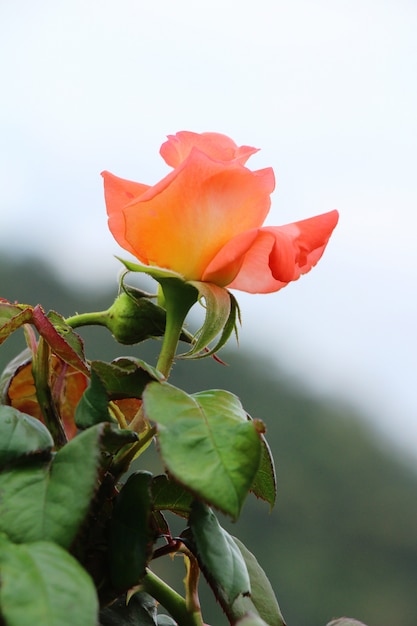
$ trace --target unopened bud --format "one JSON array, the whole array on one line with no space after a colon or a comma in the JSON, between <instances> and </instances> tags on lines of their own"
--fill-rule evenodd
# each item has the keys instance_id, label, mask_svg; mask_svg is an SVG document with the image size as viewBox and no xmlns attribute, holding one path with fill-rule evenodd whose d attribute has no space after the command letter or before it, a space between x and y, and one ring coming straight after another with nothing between
<instances>
[{"instance_id":1,"label":"unopened bud","mask_svg":"<svg viewBox=\"0 0 417 626\"><path fill-rule=\"evenodd\" d=\"M129 345L138 343L152 337L158 337L163 335L165 330L166 316L165 310L153 302L147 297L135 298L123 291L116 299L112 306L104 313L101 321L111 332L117 341L122 344Z\"/></svg>"}]
</instances>

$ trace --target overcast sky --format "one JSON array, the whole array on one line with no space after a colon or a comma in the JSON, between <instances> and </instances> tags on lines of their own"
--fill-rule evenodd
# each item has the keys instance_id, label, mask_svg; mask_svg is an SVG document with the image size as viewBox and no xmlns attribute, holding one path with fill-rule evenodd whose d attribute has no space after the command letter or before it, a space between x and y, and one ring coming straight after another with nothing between
<instances>
[{"instance_id":1,"label":"overcast sky","mask_svg":"<svg viewBox=\"0 0 417 626\"><path fill-rule=\"evenodd\" d=\"M210 4L188 0L144 2L140 0L16 0L0 3L0 69L1 73L0 134L0 245L20 258L27 251L38 250L57 270L84 284L115 280L120 267L112 255L122 253L107 231L100 170L107 169L122 177L153 185L168 171L157 151L167 135L182 130L225 132L239 144L254 145L262 150L248 163L253 168L272 166L278 179L268 223L277 225L338 208L341 221L320 264L308 275L278 294L259 296L238 294L244 321L241 337L244 346L254 341L269 355L273 353L296 374L329 393L340 393L367 411L383 430L417 455L417 340L416 336L417 220L417 7L415 0L290 0L211 0Z\"/></svg>"}]
</instances>

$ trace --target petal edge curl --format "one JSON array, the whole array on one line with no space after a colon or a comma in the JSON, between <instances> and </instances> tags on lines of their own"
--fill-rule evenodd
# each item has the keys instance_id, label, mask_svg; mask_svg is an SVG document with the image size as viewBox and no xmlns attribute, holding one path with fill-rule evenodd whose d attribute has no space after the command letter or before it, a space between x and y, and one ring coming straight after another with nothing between
<instances>
[{"instance_id":1,"label":"petal edge curl","mask_svg":"<svg viewBox=\"0 0 417 626\"><path fill-rule=\"evenodd\" d=\"M280 227L266 227L259 229L257 236L243 257L240 268L235 278L228 284L228 288L254 293L271 293L279 290L309 271L320 259L326 247L330 237L338 221L338 211L332 211L327 213Z\"/></svg>"},{"instance_id":2,"label":"petal edge curl","mask_svg":"<svg viewBox=\"0 0 417 626\"><path fill-rule=\"evenodd\" d=\"M202 152L211 159L221 161L236 161L244 165L250 156L259 150L248 146L238 146L234 141L224 134L211 132L197 133L186 131L181 131L173 135L168 135L168 140L161 145L160 152L162 157L168 165L174 168L178 167L189 155L192 150L196 149Z\"/></svg>"}]
</instances>

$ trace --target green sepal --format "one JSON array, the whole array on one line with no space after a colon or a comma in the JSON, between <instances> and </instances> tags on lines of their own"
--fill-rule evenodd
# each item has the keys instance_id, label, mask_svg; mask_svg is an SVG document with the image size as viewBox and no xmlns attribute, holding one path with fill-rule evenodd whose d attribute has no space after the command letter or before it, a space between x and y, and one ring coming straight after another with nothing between
<instances>
[{"instance_id":1,"label":"green sepal","mask_svg":"<svg viewBox=\"0 0 417 626\"><path fill-rule=\"evenodd\" d=\"M159 282L160 279L169 278L175 278L180 280L181 282L185 282L183 276L176 272L162 268L154 266L143 265L131 262L120 258L121 257L115 256L125 266L128 271L138 273L142 273L147 274Z\"/></svg>"},{"instance_id":2,"label":"green sepal","mask_svg":"<svg viewBox=\"0 0 417 626\"><path fill-rule=\"evenodd\" d=\"M109 558L111 582L116 589L123 591L128 589L139 583L140 579L144 576L147 563L151 555L154 538L151 531L151 517L152 513L151 492L151 485L152 475L148 472L135 472L129 477L116 498L109 530Z\"/></svg>"},{"instance_id":3,"label":"green sepal","mask_svg":"<svg viewBox=\"0 0 417 626\"><path fill-rule=\"evenodd\" d=\"M201 281L185 281L181 275L175 272L161 268L141 265L120 259L128 271L146 273L153 277L161 286L166 300L170 300L176 297L184 301L184 294L192 287L197 291L195 301L200 300L206 310L205 319L203 325L195 334L193 338L193 346L190 351L181 355L182 358L202 358L213 354L225 345L233 332L237 333L237 323L240 319L240 312L238 304L234 296L226 289L215 284ZM209 344L220 336L214 348L209 348ZM172 302L167 302L167 310L172 308ZM167 290L168 284L170 288L168 295ZM191 300L189 309L193 304Z\"/></svg>"},{"instance_id":4,"label":"green sepal","mask_svg":"<svg viewBox=\"0 0 417 626\"><path fill-rule=\"evenodd\" d=\"M190 283L198 290L200 304L203 299L206 312L203 326L198 330L194 337L194 345L190 351L180 356L183 358L201 358L212 355L223 347L230 337L233 332L237 333L237 320L240 320L240 312L238 304L234 296L228 290L211 283L207 283L199 281L191 281ZM221 335L213 349L208 349L209 344Z\"/></svg>"}]
</instances>

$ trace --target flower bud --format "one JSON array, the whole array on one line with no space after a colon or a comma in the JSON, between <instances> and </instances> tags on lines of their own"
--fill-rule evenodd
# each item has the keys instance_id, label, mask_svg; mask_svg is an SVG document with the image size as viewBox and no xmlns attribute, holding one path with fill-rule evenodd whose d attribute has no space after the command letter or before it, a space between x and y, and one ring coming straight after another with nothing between
<instances>
[{"instance_id":1,"label":"flower bud","mask_svg":"<svg viewBox=\"0 0 417 626\"><path fill-rule=\"evenodd\" d=\"M165 330L166 316L165 310L146 297L135 298L123 291L116 299L112 306L104 313L100 322L110 330L116 340L122 344L129 345L141 342L149 338L162 336Z\"/></svg>"}]
</instances>

